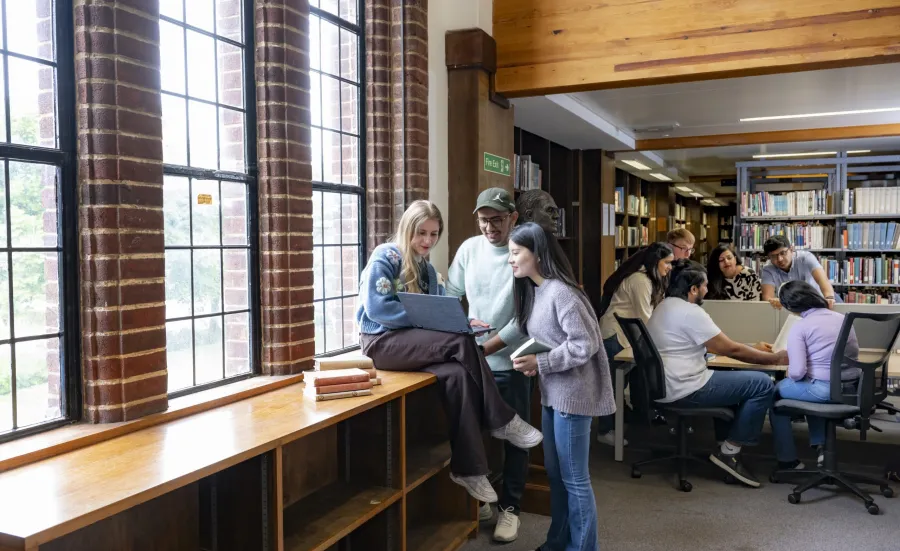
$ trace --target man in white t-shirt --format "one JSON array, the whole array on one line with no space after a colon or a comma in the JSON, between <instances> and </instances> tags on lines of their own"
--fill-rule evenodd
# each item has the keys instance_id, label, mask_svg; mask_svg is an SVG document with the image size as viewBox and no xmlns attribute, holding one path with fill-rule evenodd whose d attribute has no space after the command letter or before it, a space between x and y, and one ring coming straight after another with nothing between
<instances>
[{"instance_id":1,"label":"man in white t-shirt","mask_svg":"<svg viewBox=\"0 0 900 551\"><path fill-rule=\"evenodd\" d=\"M685 407L730 407L735 409L735 420L729 424L716 420L716 438L722 442L719 449L709 456L712 462L742 482L756 488L761 484L744 466L739 458L742 445L756 445L765 417L773 402L774 386L769 376L757 371L712 371L707 368L705 356L707 352L761 365L787 365L787 352L771 353L771 345L760 343L753 347L732 341L716 325L705 311L700 307L707 292L707 272L700 264L686 260L678 260L673 268L666 298L654 311L648 323L649 333L663 360L666 383L666 396L658 402Z\"/></svg>"}]
</instances>

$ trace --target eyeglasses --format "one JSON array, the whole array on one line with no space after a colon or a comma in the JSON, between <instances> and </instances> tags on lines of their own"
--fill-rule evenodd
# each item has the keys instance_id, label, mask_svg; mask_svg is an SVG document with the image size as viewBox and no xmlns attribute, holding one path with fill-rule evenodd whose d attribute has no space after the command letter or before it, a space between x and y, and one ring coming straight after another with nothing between
<instances>
[{"instance_id":1,"label":"eyeglasses","mask_svg":"<svg viewBox=\"0 0 900 551\"><path fill-rule=\"evenodd\" d=\"M677 245L678 244L671 243L671 245L683 251L686 251L689 255L694 253L696 249Z\"/></svg>"},{"instance_id":2,"label":"eyeglasses","mask_svg":"<svg viewBox=\"0 0 900 551\"><path fill-rule=\"evenodd\" d=\"M499 228L504 221L511 215L507 214L502 216L497 216L490 218L486 218L478 217L477 221L480 227L485 227L489 225Z\"/></svg>"},{"instance_id":3,"label":"eyeglasses","mask_svg":"<svg viewBox=\"0 0 900 551\"><path fill-rule=\"evenodd\" d=\"M778 259L785 258L791 253L790 249L784 248L782 250L768 254L768 258L772 260Z\"/></svg>"}]
</instances>

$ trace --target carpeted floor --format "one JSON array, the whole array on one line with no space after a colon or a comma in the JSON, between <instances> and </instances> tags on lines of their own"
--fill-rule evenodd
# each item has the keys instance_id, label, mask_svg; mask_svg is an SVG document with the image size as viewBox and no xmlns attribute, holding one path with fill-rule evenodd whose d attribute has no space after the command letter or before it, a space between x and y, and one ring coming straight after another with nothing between
<instances>
[{"instance_id":1,"label":"carpeted floor","mask_svg":"<svg viewBox=\"0 0 900 551\"><path fill-rule=\"evenodd\" d=\"M760 490L723 484L716 468L694 470L689 478L695 488L690 494L674 490L674 476L646 472L641 479L630 479L628 463L614 463L608 449L593 450L591 471L598 509L601 550L606 551L894 551L900 548L900 498L886 499L876 492L872 495L882 510L879 516L868 515L861 501L848 495L822 491L808 491L801 504L791 505L786 501L790 486L765 483ZM497 550L519 551L532 550L542 543L550 521L548 517L523 514L519 540L509 544L496 544L491 541L493 523L483 523L478 538L462 547L464 551ZM646 455L638 452L629 452L625 461L636 460ZM754 469L758 474L767 473L769 464L764 462Z\"/></svg>"}]
</instances>

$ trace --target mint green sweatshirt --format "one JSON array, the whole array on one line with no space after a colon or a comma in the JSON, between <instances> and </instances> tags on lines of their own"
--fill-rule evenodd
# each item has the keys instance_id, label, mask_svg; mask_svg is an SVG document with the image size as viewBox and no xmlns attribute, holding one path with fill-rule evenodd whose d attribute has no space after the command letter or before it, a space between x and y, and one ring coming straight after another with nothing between
<instances>
[{"instance_id":1,"label":"mint green sweatshirt","mask_svg":"<svg viewBox=\"0 0 900 551\"><path fill-rule=\"evenodd\" d=\"M509 251L507 246L495 247L482 235L467 239L460 247L449 269L446 291L448 295L467 298L469 308L468 317L481 320L499 329L499 335L507 347L485 358L493 371L504 371L513 369L509 355L521 345L526 337L519 329L515 321L515 309L513 293L514 276L508 263ZM482 343L492 337L495 333L480 338L478 342Z\"/></svg>"}]
</instances>

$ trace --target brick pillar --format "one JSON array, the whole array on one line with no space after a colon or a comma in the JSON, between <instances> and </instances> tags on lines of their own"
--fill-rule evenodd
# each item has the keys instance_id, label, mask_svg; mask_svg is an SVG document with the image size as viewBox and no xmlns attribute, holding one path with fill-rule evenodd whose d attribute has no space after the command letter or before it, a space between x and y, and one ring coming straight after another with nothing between
<instances>
[{"instance_id":1,"label":"brick pillar","mask_svg":"<svg viewBox=\"0 0 900 551\"><path fill-rule=\"evenodd\" d=\"M392 234L405 208L413 201L428 198L428 91L427 0L366 0L366 88L367 152L366 182L367 198L367 243L369 252Z\"/></svg>"},{"instance_id":2,"label":"brick pillar","mask_svg":"<svg viewBox=\"0 0 900 551\"><path fill-rule=\"evenodd\" d=\"M163 221L163 186L158 4L155 0L107 0L101 4L88 0L75 0L75 58L77 91L79 226L81 249L84 415L90 422L114 422L137 418L167 408L167 393Z\"/></svg>"},{"instance_id":3,"label":"brick pillar","mask_svg":"<svg viewBox=\"0 0 900 551\"><path fill-rule=\"evenodd\" d=\"M256 4L256 66L260 229L262 344L262 367L265 374L289 374L311 368L315 347L314 341L312 229L312 212L309 53L309 6L307 0L267 0Z\"/></svg>"}]
</instances>

